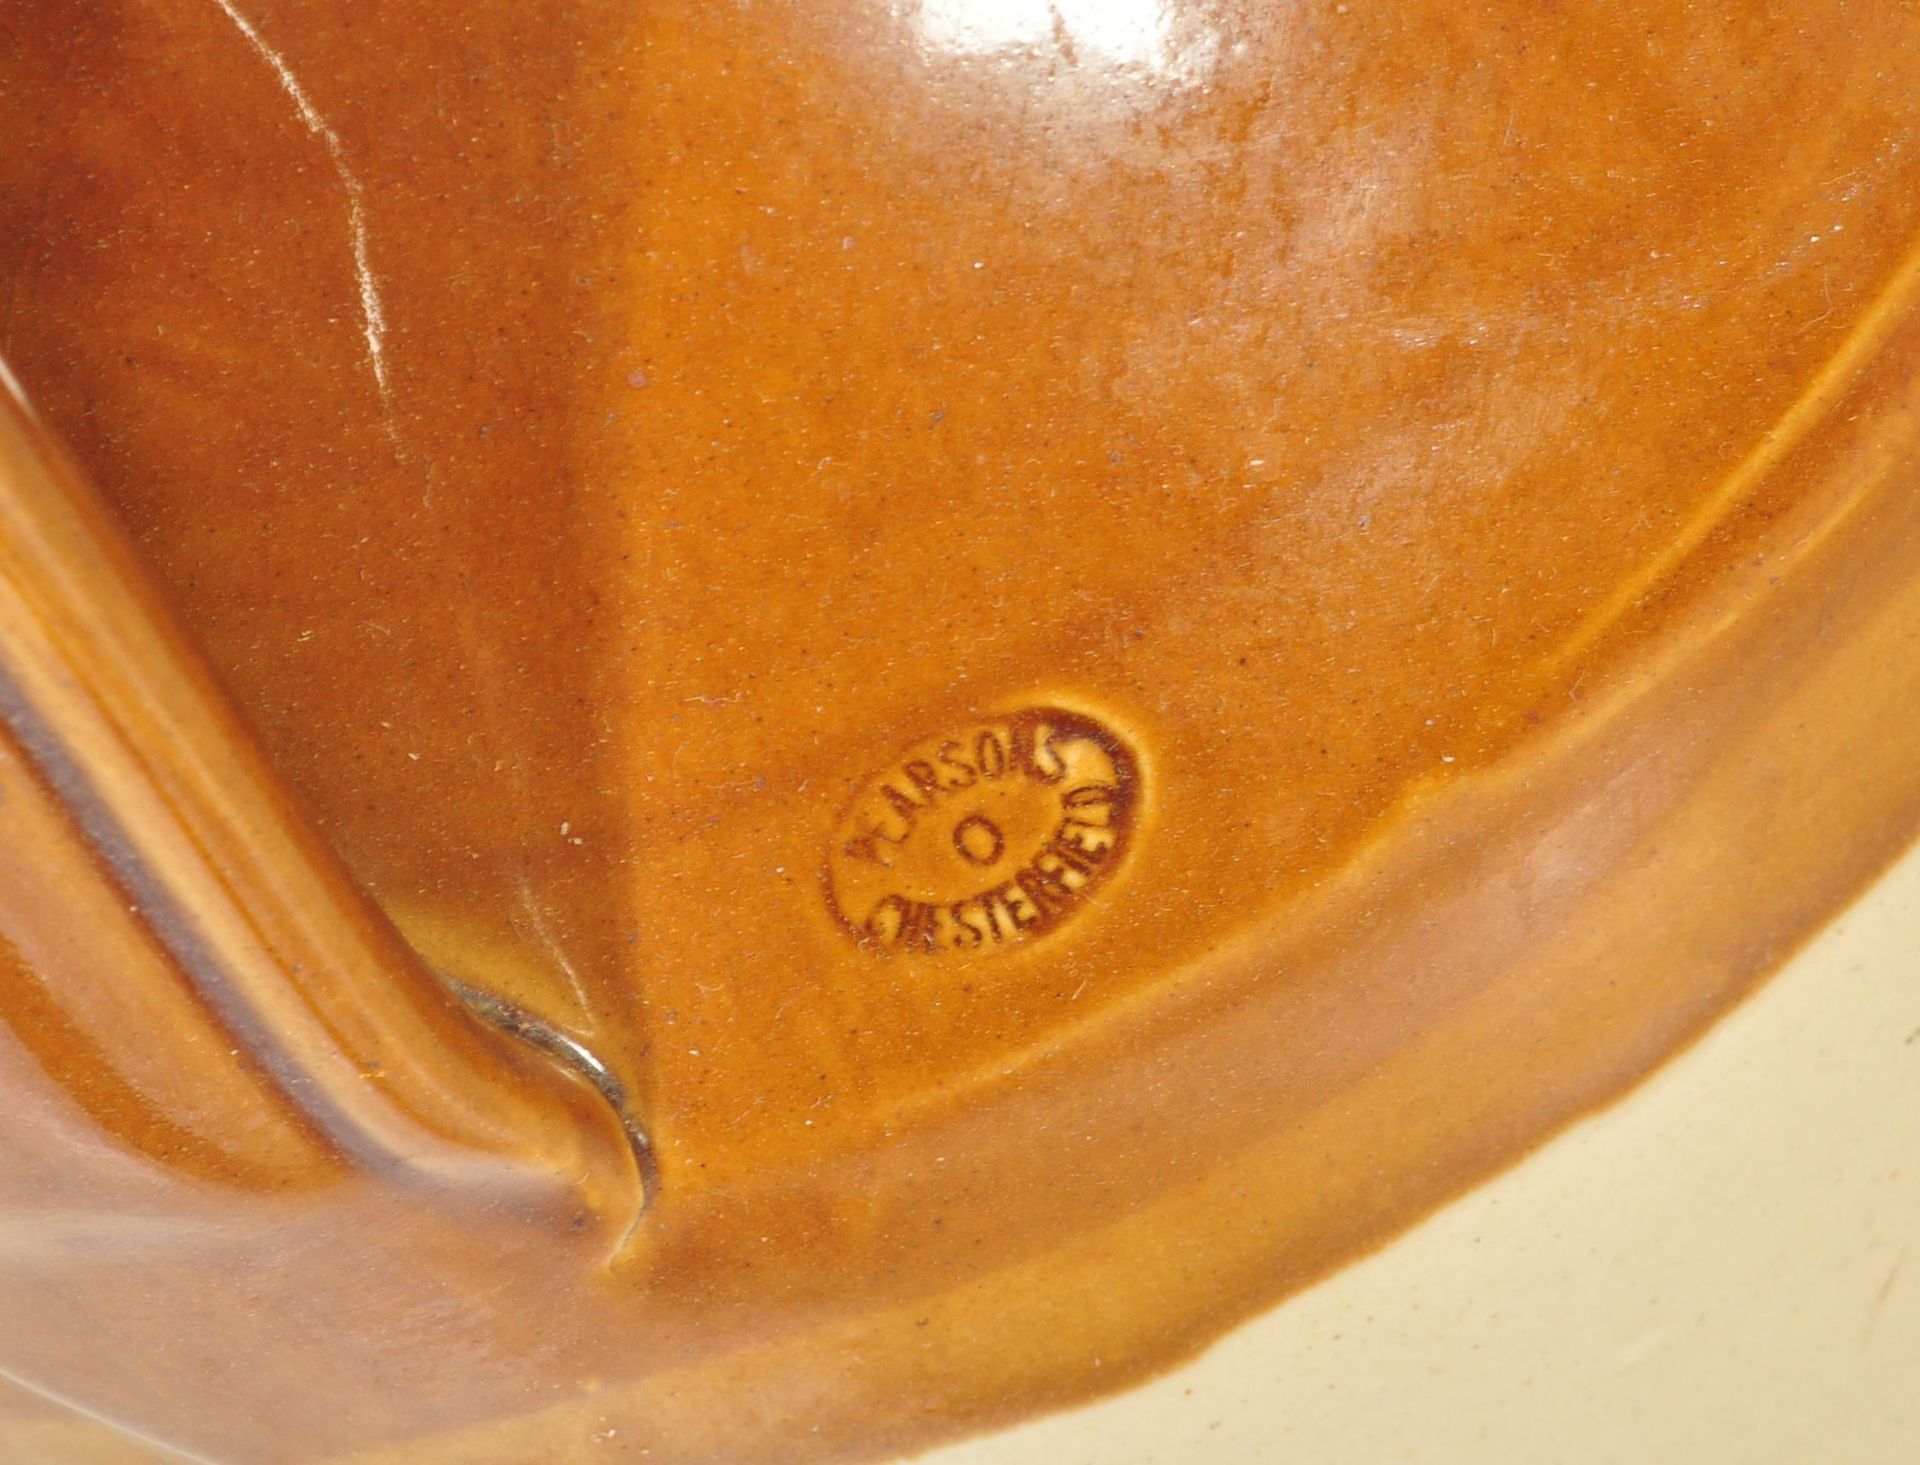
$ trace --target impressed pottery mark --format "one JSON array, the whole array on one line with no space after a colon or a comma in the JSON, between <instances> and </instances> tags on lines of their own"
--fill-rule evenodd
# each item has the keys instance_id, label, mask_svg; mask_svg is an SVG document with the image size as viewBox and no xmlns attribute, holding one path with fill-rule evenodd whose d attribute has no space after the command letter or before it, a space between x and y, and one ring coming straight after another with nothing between
<instances>
[{"instance_id":1,"label":"impressed pottery mark","mask_svg":"<svg viewBox=\"0 0 1920 1465\"><path fill-rule=\"evenodd\" d=\"M1123 739L1090 716L1060 709L1036 708L983 719L917 745L860 789L836 830L826 863L826 891L834 913L860 944L876 952L930 954L1007 950L1058 929L1081 913L1125 860L1134 830L1140 789L1139 763Z\"/></svg>"}]
</instances>

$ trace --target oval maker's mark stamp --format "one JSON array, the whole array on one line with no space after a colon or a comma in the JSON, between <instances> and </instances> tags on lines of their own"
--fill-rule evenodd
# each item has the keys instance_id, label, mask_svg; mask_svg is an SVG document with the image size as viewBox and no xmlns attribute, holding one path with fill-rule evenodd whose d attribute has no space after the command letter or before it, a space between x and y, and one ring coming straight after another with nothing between
<instances>
[{"instance_id":1,"label":"oval maker's mark stamp","mask_svg":"<svg viewBox=\"0 0 1920 1465\"><path fill-rule=\"evenodd\" d=\"M930 954L1005 951L1058 929L1081 913L1124 862L1134 832L1141 789L1139 762L1122 738L1090 716L1062 709L1035 708L980 720L917 745L860 789L835 833L826 864L826 894L837 918L862 945L875 952Z\"/></svg>"}]
</instances>

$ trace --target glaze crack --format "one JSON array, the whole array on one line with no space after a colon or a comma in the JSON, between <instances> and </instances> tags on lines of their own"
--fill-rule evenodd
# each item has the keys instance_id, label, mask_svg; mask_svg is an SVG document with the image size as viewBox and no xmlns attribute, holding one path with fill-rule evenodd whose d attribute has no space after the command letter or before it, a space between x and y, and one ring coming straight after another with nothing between
<instances>
[{"instance_id":1,"label":"glaze crack","mask_svg":"<svg viewBox=\"0 0 1920 1465\"><path fill-rule=\"evenodd\" d=\"M626 1089L612 1070L576 1039L519 1005L441 973L441 980L470 1013L493 1028L529 1044L590 1084L614 1110L631 1145L641 1185L639 1215L644 1215L657 1197L659 1180L657 1160L650 1137L631 1109Z\"/></svg>"},{"instance_id":2,"label":"glaze crack","mask_svg":"<svg viewBox=\"0 0 1920 1465\"><path fill-rule=\"evenodd\" d=\"M385 355L386 322L383 304L371 265L364 188L349 164L343 140L320 113L280 52L270 45L249 19L229 0L213 0L264 62L272 69L308 131L325 149L346 195L351 252L359 292L368 360L382 405L388 439L398 441Z\"/></svg>"}]
</instances>

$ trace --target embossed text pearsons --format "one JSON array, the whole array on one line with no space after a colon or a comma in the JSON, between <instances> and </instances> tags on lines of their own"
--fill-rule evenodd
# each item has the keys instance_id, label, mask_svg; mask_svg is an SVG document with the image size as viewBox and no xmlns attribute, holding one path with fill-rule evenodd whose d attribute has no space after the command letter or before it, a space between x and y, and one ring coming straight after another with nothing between
<instances>
[{"instance_id":1,"label":"embossed text pearsons","mask_svg":"<svg viewBox=\"0 0 1920 1465\"><path fill-rule=\"evenodd\" d=\"M1118 734L1083 713L1049 707L983 718L916 745L859 791L835 832L827 857L826 891L835 915L861 945L877 952L920 955L985 954L1008 950L1054 932L1079 917L1124 862L1132 843L1141 792L1139 760Z\"/></svg>"}]
</instances>

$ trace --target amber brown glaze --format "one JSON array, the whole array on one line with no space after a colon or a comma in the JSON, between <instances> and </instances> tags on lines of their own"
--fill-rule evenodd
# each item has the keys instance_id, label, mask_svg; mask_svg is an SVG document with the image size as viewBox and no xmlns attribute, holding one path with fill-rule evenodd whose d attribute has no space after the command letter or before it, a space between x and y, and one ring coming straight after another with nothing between
<instances>
[{"instance_id":1,"label":"amber brown glaze","mask_svg":"<svg viewBox=\"0 0 1920 1465\"><path fill-rule=\"evenodd\" d=\"M0 748L0 1077L32 1122L9 1123L0 1176L10 1237L38 1207L62 1220L0 1266L0 1369L150 1435L243 1458L595 1459L608 1431L653 1459L877 1457L1119 1385L1185 1352L1493 1171L1634 1081L1747 990L1906 843L1920 820L1920 18L1905 6L1459 3L920 6L0 0L0 347L152 566L185 635L155 630L104 742L60 714ZM988 783L977 738L1023 709L1055 709L1110 738L1129 798L1096 888L1095 835L1055 844L1060 808L965 802ZM168 926L113 906L131 871L267 920L293 906L347 954L317 979L305 963L234 961L274 1014L250 1039L167 947ZM461 985L569 1037L603 1065L658 1154L659 1202L630 1232L630 1189L582 1086L440 1002L335 856L418 952ZM336 1008L383 1037L387 1138L365 1154L300 1115L265 1048L290 1041L332 1094L356 1092L326 1038ZM63 605L64 625L122 628L43 658L49 688L168 619L105 550ZM196 747L217 775L161 814L231 834L220 881L200 880L136 804ZM116 867L51 756L124 762L139 861ZM834 864L932 839L904 906ZM475 1203L479 1182L430 1180L443 1140L532 1198ZM257 764L217 695L179 671L189 638L266 754ZM143 722L141 688L176 686L189 709ZM12 655L51 613L30 607L5 626ZM9 484L32 484L39 451L21 448Z\"/></svg>"}]
</instances>

